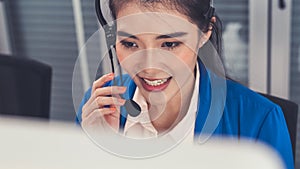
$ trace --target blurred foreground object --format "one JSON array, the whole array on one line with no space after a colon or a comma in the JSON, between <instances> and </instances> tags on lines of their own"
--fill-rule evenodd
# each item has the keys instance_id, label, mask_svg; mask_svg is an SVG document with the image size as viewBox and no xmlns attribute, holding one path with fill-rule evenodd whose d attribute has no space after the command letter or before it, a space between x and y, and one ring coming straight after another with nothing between
<instances>
[{"instance_id":1,"label":"blurred foreground object","mask_svg":"<svg viewBox=\"0 0 300 169\"><path fill-rule=\"evenodd\" d=\"M1 142L0 147L1 151L0 158L0 164L1 168L21 169L25 168L38 169L48 169L68 168L77 169L87 168L91 169L95 168L141 168L145 169L162 168L195 168L226 169L283 169L282 162L273 151L261 144L243 140L237 141L226 139L211 139L204 144L194 145L183 143L175 147L168 152L157 157L146 159L136 160L121 158L104 151L91 142L80 128L72 123L42 122L28 120L12 119L0 117L0 124Z\"/></svg>"}]
</instances>

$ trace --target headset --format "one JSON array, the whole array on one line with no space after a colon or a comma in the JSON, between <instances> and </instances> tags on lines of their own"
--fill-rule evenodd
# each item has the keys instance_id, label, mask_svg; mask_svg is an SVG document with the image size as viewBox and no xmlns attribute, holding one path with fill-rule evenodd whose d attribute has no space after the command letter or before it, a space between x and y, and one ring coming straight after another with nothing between
<instances>
[{"instance_id":1,"label":"headset","mask_svg":"<svg viewBox=\"0 0 300 169\"><path fill-rule=\"evenodd\" d=\"M97 17L103 29L104 29L107 47L108 53L109 51L109 55L111 66L112 72L115 73L114 63L113 59L116 58L116 51L115 47L116 43L116 25L113 20L111 25L108 24L103 15L101 8L100 0L95 0L95 8ZM125 107L128 114L134 117L138 116L141 112L141 108L140 107L136 102L131 99L130 100L126 100ZM206 13L204 14L205 20L207 19L211 19L215 14L215 10L213 6L213 0L211 0L210 6ZM121 69L119 69L120 73L120 77L121 83L123 86L123 82Z\"/></svg>"},{"instance_id":2,"label":"headset","mask_svg":"<svg viewBox=\"0 0 300 169\"><path fill-rule=\"evenodd\" d=\"M114 23L113 22L110 26L105 19L101 10L100 1L101 0L95 0L95 6L97 17L103 29L104 29L107 47L107 48L109 55L111 65L112 73L115 73L114 63L113 59L116 58L116 51L115 47L116 43L116 24ZM141 108L136 102L131 99L128 100L127 99L124 105L125 108L127 113L131 116L134 117L138 116L141 112ZM122 72L121 68L119 69L121 85L123 86ZM113 83L115 82L113 79Z\"/></svg>"}]
</instances>

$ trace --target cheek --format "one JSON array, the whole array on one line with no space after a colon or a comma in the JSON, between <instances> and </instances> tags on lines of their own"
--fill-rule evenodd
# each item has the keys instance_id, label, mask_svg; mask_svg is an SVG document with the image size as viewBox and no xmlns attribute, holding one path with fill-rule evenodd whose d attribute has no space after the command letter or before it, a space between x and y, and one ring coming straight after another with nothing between
<instances>
[{"instance_id":1,"label":"cheek","mask_svg":"<svg viewBox=\"0 0 300 169\"><path fill-rule=\"evenodd\" d=\"M119 46L116 46L116 52L117 58L121 64L122 60L123 61L126 56L126 53L123 51L122 50Z\"/></svg>"},{"instance_id":2,"label":"cheek","mask_svg":"<svg viewBox=\"0 0 300 169\"><path fill-rule=\"evenodd\" d=\"M181 59L183 63L187 65L191 70L192 71L194 70L196 63L197 59L197 55L192 51L188 50L189 51L184 51L182 52L178 55L177 56Z\"/></svg>"},{"instance_id":3,"label":"cheek","mask_svg":"<svg viewBox=\"0 0 300 169\"><path fill-rule=\"evenodd\" d=\"M118 61L122 69L128 74L132 77L134 77L139 69L137 69L137 67L138 66L135 66L140 64L140 62L136 57L135 52L127 50L122 47L120 48L116 47L116 53Z\"/></svg>"}]
</instances>

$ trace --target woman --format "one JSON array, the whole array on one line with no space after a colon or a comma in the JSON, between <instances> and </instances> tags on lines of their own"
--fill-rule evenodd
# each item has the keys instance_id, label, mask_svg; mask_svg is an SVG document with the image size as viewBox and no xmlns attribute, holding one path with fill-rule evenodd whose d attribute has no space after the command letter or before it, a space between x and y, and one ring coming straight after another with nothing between
<instances>
[{"instance_id":1,"label":"woman","mask_svg":"<svg viewBox=\"0 0 300 169\"><path fill-rule=\"evenodd\" d=\"M214 108L212 104L213 77L219 77L207 69L203 62L198 59L198 52L201 52L209 41L213 44L219 55L222 55L221 31L220 22L208 0L129 0L125 1L117 0L110 0L110 9L117 24L116 31L117 38L116 43L116 51L118 60L130 76L124 76L122 86L116 86L114 81L115 75L111 73L103 76L94 82L93 86L86 94L77 113L78 119L84 128L92 126L101 126L104 122L116 131L120 130L127 137L154 137L166 135L171 135L172 138L177 137L172 133L184 130L184 135L195 137L202 132L209 115L210 108ZM264 142L275 148L284 160L287 168L293 168L293 161L291 145L287 128L281 109L276 105L252 91L230 80L226 80L226 98L225 105L217 125L212 132L213 135L221 135L239 138L243 137ZM132 99L140 105L142 112L137 118L129 115L120 113L120 109L125 103L125 99ZM192 126L192 131L184 129L186 125ZM159 18L164 18L162 23Z\"/></svg>"}]
</instances>

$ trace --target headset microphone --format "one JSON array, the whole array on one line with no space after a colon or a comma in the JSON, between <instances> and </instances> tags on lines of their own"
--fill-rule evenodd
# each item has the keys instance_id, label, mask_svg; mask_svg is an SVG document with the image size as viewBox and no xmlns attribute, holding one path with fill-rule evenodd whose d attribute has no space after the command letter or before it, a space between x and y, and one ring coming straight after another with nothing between
<instances>
[{"instance_id":1,"label":"headset microphone","mask_svg":"<svg viewBox=\"0 0 300 169\"><path fill-rule=\"evenodd\" d=\"M115 43L116 45L116 28L115 23L112 23L112 25L108 25L108 24L104 17L102 13L100 4L100 0L95 0L95 5L97 17L99 21L105 32L106 41L107 45L107 48L109 52L109 56L111 64L112 72L115 73L115 71L113 59L116 58ZM138 116L141 112L141 108L140 107L136 102L131 99L127 100L126 99L126 103L124 105L127 112L130 116L134 117ZM120 75L121 85L123 85L123 81L122 77L121 68L118 70L120 71Z\"/></svg>"}]
</instances>

